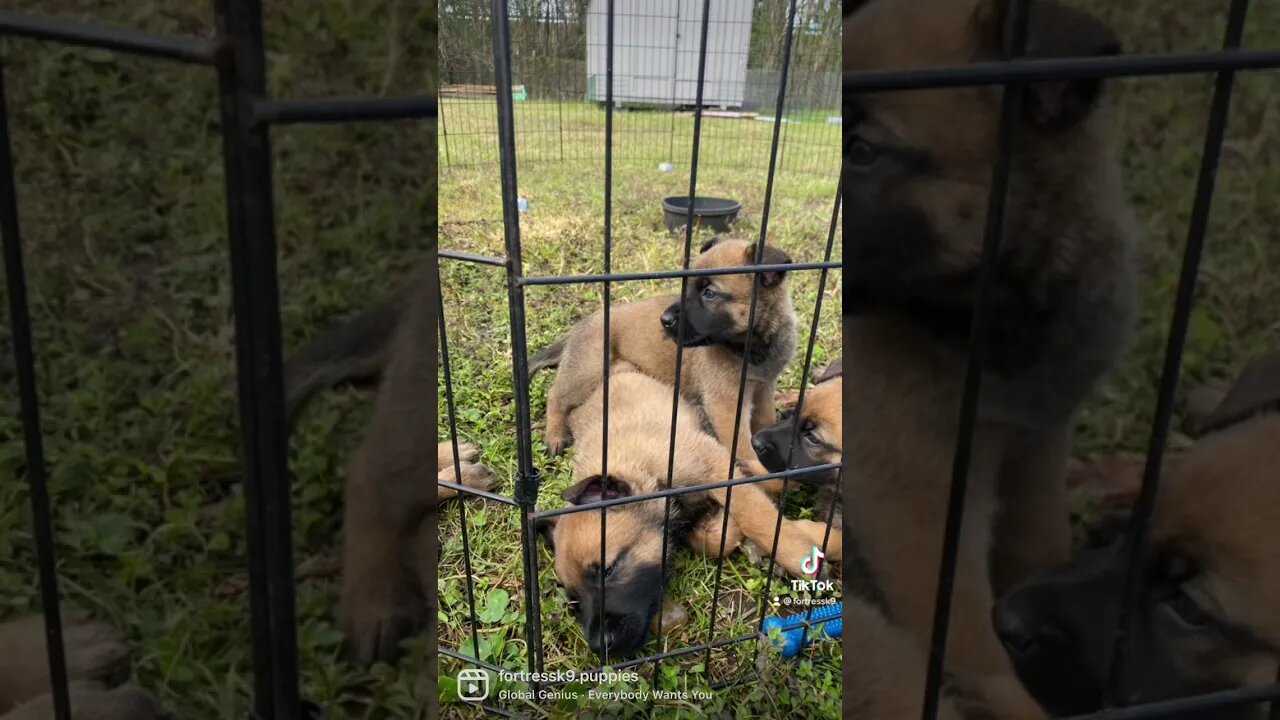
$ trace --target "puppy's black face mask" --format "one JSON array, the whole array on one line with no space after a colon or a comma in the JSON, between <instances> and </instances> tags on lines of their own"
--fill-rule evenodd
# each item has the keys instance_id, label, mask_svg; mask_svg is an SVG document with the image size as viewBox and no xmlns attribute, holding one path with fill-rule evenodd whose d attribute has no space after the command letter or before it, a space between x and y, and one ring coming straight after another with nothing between
<instances>
[{"instance_id":1,"label":"puppy's black face mask","mask_svg":"<svg viewBox=\"0 0 1280 720\"><path fill-rule=\"evenodd\" d=\"M799 417L789 412L780 422L755 434L752 439L752 446L761 462L770 473L786 470L813 467L838 461L841 449L826 442L815 420L807 416ZM836 480L834 473L797 475L795 479L803 482L826 483Z\"/></svg>"},{"instance_id":2,"label":"puppy's black face mask","mask_svg":"<svg viewBox=\"0 0 1280 720\"><path fill-rule=\"evenodd\" d=\"M607 553L601 550L601 521L599 512L591 511L566 515L538 522L536 529L551 546L556 555L556 572L590 648L599 657L614 661L635 656L648 640L650 625L661 607L664 564L659 561L663 539L661 503L655 512L649 502L614 507L607 514L604 537ZM564 496L571 504L580 505L632 495L630 484L617 478L595 476L578 483L566 490ZM677 543L669 542L668 555L674 552Z\"/></svg>"},{"instance_id":3,"label":"puppy's black face mask","mask_svg":"<svg viewBox=\"0 0 1280 720\"><path fill-rule=\"evenodd\" d=\"M1055 717L1088 713L1104 709L1115 636L1125 584L1127 553L1122 540L1104 548L1084 551L1070 564L1032 580L997 602L993 612L993 623L1015 666L1019 678L1036 699ZM1230 683L1214 674L1229 658L1256 651L1247 631L1214 617L1186 590L1199 570L1174 548L1157 549L1143 572L1140 588L1129 618L1125 683L1119 693L1126 704L1146 703L1229 689ZM1204 720L1241 720L1258 717L1254 708L1242 706L1187 715Z\"/></svg>"},{"instance_id":4,"label":"puppy's black face mask","mask_svg":"<svg viewBox=\"0 0 1280 720\"><path fill-rule=\"evenodd\" d=\"M728 344L741 343L745 335L745 328L740 328L729 308L736 298L718 286L708 277L692 278L687 292L680 300L668 307L661 319L665 333L672 341L682 341L683 347L697 347L723 343Z\"/></svg>"}]
</instances>

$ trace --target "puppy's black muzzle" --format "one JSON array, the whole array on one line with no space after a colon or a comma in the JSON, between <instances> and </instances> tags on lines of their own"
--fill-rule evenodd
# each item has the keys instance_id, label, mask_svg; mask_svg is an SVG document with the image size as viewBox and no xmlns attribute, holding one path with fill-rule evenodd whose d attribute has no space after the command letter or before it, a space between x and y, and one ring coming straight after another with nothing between
<instances>
[{"instance_id":1,"label":"puppy's black muzzle","mask_svg":"<svg viewBox=\"0 0 1280 720\"><path fill-rule=\"evenodd\" d=\"M710 339L691 324L688 320L688 315L682 311L681 302L677 301L668 307L659 318L665 333L670 340L678 342L682 341L683 347L697 347L704 346L710 343ZM683 324L683 333L680 329Z\"/></svg>"}]
</instances>

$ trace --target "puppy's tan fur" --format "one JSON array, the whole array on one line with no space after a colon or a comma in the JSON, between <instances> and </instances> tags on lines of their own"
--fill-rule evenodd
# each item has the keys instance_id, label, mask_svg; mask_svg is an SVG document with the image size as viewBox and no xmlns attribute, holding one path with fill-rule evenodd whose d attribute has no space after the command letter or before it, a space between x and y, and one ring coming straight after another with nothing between
<instances>
[{"instance_id":1,"label":"puppy's tan fur","mask_svg":"<svg viewBox=\"0 0 1280 720\"><path fill-rule=\"evenodd\" d=\"M846 406L846 527L856 528L859 546L886 598L893 617L922 648L930 637L965 371L969 358L969 333L1000 114L1001 88L991 87L845 95L845 204L847 277L843 375L857 392ZM1033 571L1067 559L1071 545L1063 477L1076 407L1124 349L1134 313L1131 249L1135 234L1106 137L1105 111L1095 107L1096 82L1031 85L1020 108L998 274L992 294L992 331L970 467L948 646L948 667L957 673L1007 678L1012 670L989 620L995 594ZM871 0L845 21L845 72L960 65L1003 57L1006 3L995 0ZM1039 57L1113 53L1115 40L1093 19L1047 0L1033 4L1028 54Z\"/></svg>"},{"instance_id":2,"label":"puppy's tan fur","mask_svg":"<svg viewBox=\"0 0 1280 720\"><path fill-rule=\"evenodd\" d=\"M735 432L734 424L743 351L720 344L683 349L680 393L698 408L719 441L729 447L738 434L737 458L754 474L765 474L750 445L751 432L775 422L774 395L777 377L796 353L796 320L785 279L772 287L759 287L752 354L764 351L764 356L749 364L741 423ZM534 357L534 369L560 363L547 400L546 439L554 454L570 440L565 426L571 411L583 404L600 385L602 376L603 314L598 312L578 322L550 358L546 352ZM665 334L658 318L679 297L667 296L618 305L610 313L610 351L614 361L625 361L664 383L675 385L676 344ZM749 318L753 278L750 274L708 276L709 283L727 296L726 311L737 329L745 333ZM695 269L743 267L754 262L755 244L744 240L722 239L697 256L690 265ZM766 265L784 261L786 257L776 251L766 252ZM689 423L701 416L690 414Z\"/></svg>"},{"instance_id":3,"label":"puppy's tan fur","mask_svg":"<svg viewBox=\"0 0 1280 720\"><path fill-rule=\"evenodd\" d=\"M90 620L79 611L63 608L63 636L72 720L150 720L164 717L163 709L148 693L134 686L120 684L128 678L129 653L123 636L115 629L103 623ZM44 617L33 615L0 623L0 720L51 720L55 717L50 683Z\"/></svg>"},{"instance_id":4,"label":"puppy's tan fur","mask_svg":"<svg viewBox=\"0 0 1280 720\"><path fill-rule=\"evenodd\" d=\"M666 488L670 428L669 397L672 388L640 372L629 372L625 364L616 367L610 379L608 475L627 480L636 496ZM695 412L689 403L681 399L672 487L688 487L727 480L744 476L731 462L728 449L706 432L683 419ZM617 506L608 510L605 562L626 550L643 563L658 564L661 560L662 534L653 529L661 524L665 501L651 500ZM557 575L566 587L587 590L590 576L585 569L600 561L600 513L588 511L560 516L553 530ZM754 482L732 488L726 550L733 550L744 537L763 549L772 547L778 507ZM603 392L596 391L568 417L576 439L573 476L576 481L602 475ZM826 526L817 522L784 518L776 556L780 566L794 573L813 546L822 544ZM687 540L694 550L713 557L719 554L722 509L730 491L722 488L706 492L721 509L701 517ZM832 533L830 559L839 560L840 534ZM687 494L677 502L692 502Z\"/></svg>"}]
</instances>

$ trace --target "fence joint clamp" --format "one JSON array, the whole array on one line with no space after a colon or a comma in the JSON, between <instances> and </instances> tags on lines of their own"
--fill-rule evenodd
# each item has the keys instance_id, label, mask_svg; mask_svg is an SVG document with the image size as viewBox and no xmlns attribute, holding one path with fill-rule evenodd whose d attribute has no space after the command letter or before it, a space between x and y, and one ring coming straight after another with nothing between
<instances>
[{"instance_id":1,"label":"fence joint clamp","mask_svg":"<svg viewBox=\"0 0 1280 720\"><path fill-rule=\"evenodd\" d=\"M536 505L541 478L540 471L533 467L528 473L518 471L516 477L514 499L520 506L532 508Z\"/></svg>"}]
</instances>

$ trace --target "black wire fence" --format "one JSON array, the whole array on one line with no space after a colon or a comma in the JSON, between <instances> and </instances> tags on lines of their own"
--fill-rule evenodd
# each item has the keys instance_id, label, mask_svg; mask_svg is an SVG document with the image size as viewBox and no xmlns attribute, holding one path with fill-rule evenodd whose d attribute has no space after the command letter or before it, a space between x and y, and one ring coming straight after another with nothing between
<instances>
[{"instance_id":1,"label":"black wire fence","mask_svg":"<svg viewBox=\"0 0 1280 720\"><path fill-rule=\"evenodd\" d=\"M592 2L586 19L591 41L600 43L599 49L592 46L590 62L599 62L599 78L589 79L588 93L596 93L603 102L600 146L603 156L603 272L574 275L528 275L522 255L521 214L517 168L527 159L543 159L536 155L525 155L519 148L523 142L536 142L528 129L522 128L520 106L529 102L521 100L515 83L513 58L516 54L513 39L518 31L527 31L528 18L511 13L506 0L492 0L489 14L462 17L460 22L478 24L492 34L492 71L494 94L470 102L487 104L496 118L497 135L481 131L478 140L484 143L496 143L501 173L502 224L506 257L488 257L442 248L439 256L451 260L505 268L513 379L517 463L514 497L508 498L450 483L448 488L515 507L519 511L522 554L526 652L524 660L530 679L528 685L536 696L543 689L560 683L549 679L551 673L573 670L578 675L652 666L656 678L661 662L701 654L704 667L711 668L712 651L728 650L738 646L755 648L769 608L774 586L774 557L780 534L775 530L766 583L755 600L755 631L738 636L719 637L716 629L723 630L724 620L722 575L726 533L721 527L720 551L712 586L712 606L705 641L690 646L635 658L610 660L607 643L600 667L587 670L547 662L539 584L539 559L536 544L535 523L579 512L599 512L602 560L608 544L609 511L628 504L662 499L666 523L671 522L671 499L691 493L727 488L724 521L727 525L733 500L733 487L780 478L783 482L783 500L801 476L839 475L841 466L837 463L771 473L747 478L707 478L707 484L691 487L673 487L677 427L682 423L699 423L698 419L678 415L682 367L686 360L682 343L685 327L680 327L676 344L671 433L667 447L667 475L664 490L553 509L538 509L538 495L542 481L532 435L531 392L526 291L534 287L598 284L602 289L604 341L600 351L605 359L602 379L604 419L601 475L607 474L609 434L609 388L611 300L613 288L619 283L664 279L679 279L683 297L691 278L709 274L750 274L753 279L747 337L754 338L760 290L760 273L785 270L793 277L801 272L817 274L818 294L811 316L801 316L812 324L804 356L802 377L808 378L818 336L816 330L822 311L822 300L832 271L839 272L842 263L832 260L838 233L841 201L838 187L830 202L830 220L826 227L824 248L821 261L774 265L764 263L764 247L768 239L771 204L773 200L775 175L780 168L787 123L769 124L767 171L761 175L765 182L759 238L754 244L754 263L743 267L708 270L691 269L694 227L691 202L683 231L683 264L680 270L614 273L612 262L614 219L614 166L625 143L635 141L618 132L620 111L618 99L625 97L619 67L627 64L622 58L636 49L651 50L649 46L633 47L621 38L633 33L646 31L657 18L654 9L665 4L691 14L692 20L680 20L681 33L693 34L689 51L681 50L679 64L687 63L690 82L688 102L682 103L690 107L689 177L688 196L691 200L699 192L698 178L709 137L710 92L741 91L741 87L723 83L714 90L710 72L717 63L713 38L718 24L724 24L717 16L735 3L713 3L709 0L679 3L636 3L625 0L604 0ZM785 113L792 88L790 73L798 38L807 26L801 22L800 7L814 5L790 0L781 27L785 30L779 50L780 68L773 95L764 111L778 118ZM439 331L442 379L441 392L445 403L448 432L455 448L455 474L461 476L461 463L457 453L459 414L455 404L455 376L451 369L451 350L442 297ZM480 623L477 618L472 532L469 526L466 502L459 504L460 529L465 573L467 616L472 645L478 655ZM446 152L444 138L448 135L451 148L459 147L457 125L449 126L454 99L448 97L447 86L442 86L441 95L445 108L441 116L440 151L443 159ZM496 673L513 671L467 653L440 647L439 654L474 668L482 668ZM748 338L737 380L737 403L734 427L740 427L744 405L751 340ZM759 671L753 662L746 672L726 677L708 677L710 689L722 688L761 677ZM442 48L442 83L458 77L447 64L453 56ZM827 136L822 154L834 158L838 140L834 131ZM827 533L821 549L825 553L832 528L835 508L832 504L830 514L824 518ZM495 705L491 698L485 710L501 715L509 715L512 710ZM441 38L449 36L450 12L443 10ZM654 134L662 138L669 131L668 117L661 120ZM805 614L802 633L807 633L812 626L808 619L818 606L815 602ZM726 450L728 461L739 455L736 438ZM601 572L601 613L605 604L606 589ZM804 394L803 389L798 399L797 413L803 410ZM822 3L824 8L835 14L836 3ZM776 523L781 526L783 516L780 503ZM566 144L583 144L581 140L571 141L564 135ZM554 32L565 32L563 28L552 22ZM750 24L743 20L741 29L745 34ZM828 170L833 178L836 170L833 164ZM548 23L544 22L539 27L546 32ZM792 450L797 445L796 438L792 438ZM669 157L664 146L662 157ZM744 3L743 7L750 9L751 3ZM662 636L660 624L656 635ZM632 10L624 15L623 7ZM815 597L823 598L820 590ZM643 6L644 12L634 12Z\"/></svg>"},{"instance_id":2,"label":"black wire fence","mask_svg":"<svg viewBox=\"0 0 1280 720\"><path fill-rule=\"evenodd\" d=\"M1108 686L1108 709L1085 716L1095 720L1182 717L1237 709L1242 705L1280 699L1280 684L1262 688L1246 688L1126 707L1128 699L1118 692L1133 669L1127 659L1129 617L1141 582L1139 574L1146 549L1146 534L1155 503L1179 379L1234 82L1238 72L1280 68L1280 50L1241 50L1248 0L1231 0L1222 51L1115 56L1102 58L1016 59L1026 50L1027 26L1033 0L1016 0L1011 6L1012 61L975 63L966 66L850 73L842 77L845 97L862 93L1004 84L1003 107L982 254L977 299L971 324L972 342L964 388L931 640L923 718L934 718L938 714L952 596L984 357L990 337L992 306L990 287L997 273L1015 123L1009 108L1016 106L1021 89L1029 82L1215 73L1216 79L1164 360L1144 468L1141 490L1127 533L1128 581L1118 623ZM1280 717L1280 703L1272 703L1271 718Z\"/></svg>"},{"instance_id":3,"label":"black wire fence","mask_svg":"<svg viewBox=\"0 0 1280 720\"><path fill-rule=\"evenodd\" d=\"M486 31L469 35L441 26L443 54L457 41L488 44L494 74L441 76L447 84L492 83L492 119L468 125L452 112L466 106L466 91L446 98L441 131L444 166L492 160L478 148L496 146L500 165L505 258L444 251L440 257L504 268L509 305L518 469L513 499L456 486L458 491L498 499L520 512L528 672L545 671L534 525L537 519L600 510L603 548L609 508L685 493L842 469L840 464L820 466L551 510L536 508L540 477L533 453L525 288L540 285L600 283L606 319L613 285L642 279L679 278L683 289L691 276L692 222L685 229L681 271L613 274L610 259L613 167L638 140L615 145L623 114L617 103L628 94L618 67L629 44L619 38L620 19L629 6L621 0L574 4L539 3L514 16L505 0L490 0L487 16L478 4L463 18ZM436 117L435 97L274 100L266 92L261 0L216 0L219 36L212 40L166 36L0 10L0 35L99 48L215 68L220 86L246 508L254 684L253 713L258 719L319 717L319 710L299 697L289 491L269 128L277 124ZM1240 50L1248 0L1232 0L1222 51L979 63L961 67L844 75L842 93L1005 84L1006 101L1024 83L1049 80L1214 73L1216 82L1139 499L1129 531L1130 568L1137 568L1160 480L1160 461L1167 440L1234 80L1238 72L1280 68L1280 50ZM532 139L524 156L516 143L523 108L541 102L558 124L568 102L604 104L586 111L600 117L599 144L605 167L604 265L602 274L528 277L522 262L517 170L520 160L561 159ZM52 527L8 116L0 65L0 222L41 589L56 718L70 720L70 713ZM990 325L991 305L984 281L973 319L974 347L966 380L929 662L925 719L937 715L952 587L981 375L981 355ZM676 82L665 87L676 101L686 63L694 63L692 102L658 102L689 108L689 197L696 195L700 150L722 120L711 117L713 106L739 104L710 98L715 8L725 4L702 0L691 27L699 37L687 54L675 45ZM516 37L576 37L580 49L572 85L535 75L522 78L524 96L517 98L513 61ZM1109 719L1173 717L1280 699L1280 684L1107 710L1088 717ZM798 21L800 2L789 0L774 97L756 101L772 118L787 117L792 89L793 54L809 35L809 25ZM995 273L1013 124L1006 120L1002 126L980 274L985 282ZM756 260L760 262L768 232L770 192L788 142L800 142L791 123L768 124L767 187ZM704 644L614 664L616 670L755 641L759 633L718 639L714 611ZM815 272L824 283L842 264L831 260L842 202L836 194L823 261L786 266L789 272ZM680 118L669 113L653 125L653 137L668 140L668 151L644 158L674 161L671 124ZM446 328L440 324L450 431L456 440ZM1115 688L1124 685L1126 635L1121 628L1115 650ZM495 671L502 668L444 648L440 654ZM718 82L722 86L742 85L742 105L754 95L743 78ZM811 334L804 361L807 378L817 334ZM1025 22L1030 0L1018 0L1014 14ZM755 276L780 267L757 264L744 271ZM562 126L544 126L558 149ZM589 33L594 12L604 39ZM739 380L739 413L746 379L745 363ZM603 59L603 69L592 73L592 57ZM1132 607L1134 586L1131 581L1124 608ZM753 321L760 285L756 281L752 302ZM721 576L716 572L714 598L720 597ZM770 593L767 585L759 600L762 610ZM716 679L722 687L744 678Z\"/></svg>"},{"instance_id":4,"label":"black wire fence","mask_svg":"<svg viewBox=\"0 0 1280 720\"><path fill-rule=\"evenodd\" d=\"M705 82L699 86L701 4L695 0L619 0L612 11L617 19L612 55L607 54L607 6L604 0L543 0L511 3L506 12L511 34L513 116L520 162L601 161L605 149L606 57L613 58L613 162L682 165L690 156L694 125L699 123L704 165L765 170L772 159L772 124L783 124L776 162L779 169L833 175L838 169L829 151L839 133L839 6L832 0L801 3L789 33L787 0L727 0L710 5ZM491 26L494 16L483 0L442 3L440 32L441 102L439 150L442 169L499 163ZM775 107L783 71L783 47L791 48L784 105ZM695 106L705 111L695 122Z\"/></svg>"},{"instance_id":5,"label":"black wire fence","mask_svg":"<svg viewBox=\"0 0 1280 720\"><path fill-rule=\"evenodd\" d=\"M275 125L402 119L433 119L437 113L435 96L272 99L267 92L262 7L260 0L215 0L216 38L173 37L49 16L0 11L0 38L21 38L109 50L132 55L213 68L218 75L234 317L248 561L253 680L252 716L264 720L320 718L319 708L300 697L286 425L284 412L276 232L274 210L270 130ZM26 454L26 476L30 490L55 718L71 720L71 712L54 543L26 281L3 66L0 62L0 223Z\"/></svg>"}]
</instances>

